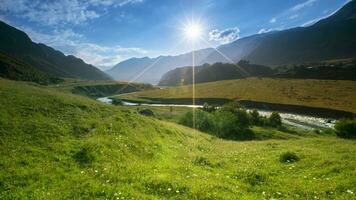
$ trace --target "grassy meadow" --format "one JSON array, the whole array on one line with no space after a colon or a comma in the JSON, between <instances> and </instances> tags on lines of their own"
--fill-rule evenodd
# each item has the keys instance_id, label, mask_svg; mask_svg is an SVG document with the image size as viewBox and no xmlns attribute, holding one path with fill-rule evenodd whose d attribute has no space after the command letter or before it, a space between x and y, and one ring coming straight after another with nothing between
<instances>
[{"instance_id":1,"label":"grassy meadow","mask_svg":"<svg viewBox=\"0 0 356 200\"><path fill-rule=\"evenodd\" d=\"M259 141L239 141L225 140L173 123L184 110L176 107L171 122L165 116L166 110L153 110L162 118L140 116L134 108L106 105L86 97L35 84L0 79L0 199L273 199L354 199L356 190L356 144L354 140L344 140L331 135L323 135L306 132L283 131L272 128L253 127L254 132L263 135L264 139ZM283 155L289 151L299 159L284 159Z\"/></svg>"},{"instance_id":2,"label":"grassy meadow","mask_svg":"<svg viewBox=\"0 0 356 200\"><path fill-rule=\"evenodd\" d=\"M212 99L224 101L231 100L245 100L270 103L306 106L310 107L325 108L351 112L356 113L356 81L331 80L293 79L252 78L231 80L196 84L196 98L201 99ZM142 102L175 102L179 103L180 99L192 99L192 88L189 84L188 86L172 87L161 89L145 91L122 95L114 96L117 98Z\"/></svg>"},{"instance_id":3,"label":"grassy meadow","mask_svg":"<svg viewBox=\"0 0 356 200\"><path fill-rule=\"evenodd\" d=\"M137 83L130 83L121 81L105 80L97 81L99 80L88 80L72 79L66 78L61 83L49 85L49 87L62 91L81 95L86 96L93 98L112 95L117 94L133 92L153 89L153 86L149 84Z\"/></svg>"}]
</instances>

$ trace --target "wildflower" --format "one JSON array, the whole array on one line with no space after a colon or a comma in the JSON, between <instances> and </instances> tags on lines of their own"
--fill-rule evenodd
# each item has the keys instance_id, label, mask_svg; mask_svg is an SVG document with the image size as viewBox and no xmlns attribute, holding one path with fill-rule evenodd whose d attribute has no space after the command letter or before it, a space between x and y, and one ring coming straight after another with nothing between
<instances>
[{"instance_id":1,"label":"wildflower","mask_svg":"<svg viewBox=\"0 0 356 200\"><path fill-rule=\"evenodd\" d=\"M353 191L352 191L348 189L347 192L347 193L352 194L353 194Z\"/></svg>"},{"instance_id":2,"label":"wildflower","mask_svg":"<svg viewBox=\"0 0 356 200\"><path fill-rule=\"evenodd\" d=\"M84 171L81 171L81 174L84 174Z\"/></svg>"},{"instance_id":3,"label":"wildflower","mask_svg":"<svg viewBox=\"0 0 356 200\"><path fill-rule=\"evenodd\" d=\"M179 193L179 190L176 190L176 193Z\"/></svg>"},{"instance_id":4,"label":"wildflower","mask_svg":"<svg viewBox=\"0 0 356 200\"><path fill-rule=\"evenodd\" d=\"M171 188L168 188L168 191L171 191Z\"/></svg>"}]
</instances>

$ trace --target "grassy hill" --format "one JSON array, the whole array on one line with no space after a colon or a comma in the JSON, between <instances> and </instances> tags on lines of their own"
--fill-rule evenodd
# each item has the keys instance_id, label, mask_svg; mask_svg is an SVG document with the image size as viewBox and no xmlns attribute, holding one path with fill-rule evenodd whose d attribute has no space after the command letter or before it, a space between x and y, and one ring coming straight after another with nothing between
<instances>
[{"instance_id":1,"label":"grassy hill","mask_svg":"<svg viewBox=\"0 0 356 200\"><path fill-rule=\"evenodd\" d=\"M272 140L240 142L217 139L206 134L168 122L141 116L125 108L106 105L82 96L75 95L39 85L0 79L0 199L234 199L238 198L247 199L279 198L288 199L352 199L356 190L355 159L356 148L355 141L344 140L329 136L283 133L286 137L282 140ZM284 163L279 160L281 155L287 151L292 151L301 158L298 162ZM274 130L263 129L258 131L268 134Z\"/></svg>"},{"instance_id":2,"label":"grassy hill","mask_svg":"<svg viewBox=\"0 0 356 200\"><path fill-rule=\"evenodd\" d=\"M237 62L241 59L249 60L253 63L272 66L277 66L283 64L299 64L309 62L321 61L335 59L356 58L356 40L354 36L356 33L356 0L351 0L336 12L310 26L293 28L280 31L272 31L267 33L248 36L227 44L219 46L218 50L226 56L222 56L219 52L212 52L203 62L209 63L222 62L230 62L229 60ZM230 58L227 60L226 57Z\"/></svg>"},{"instance_id":3,"label":"grassy hill","mask_svg":"<svg viewBox=\"0 0 356 200\"><path fill-rule=\"evenodd\" d=\"M243 100L280 104L306 106L311 107L326 108L356 113L356 81L326 80L310 80L259 78L248 78L244 79L223 81L204 83L196 85L196 97L202 102L206 101L214 103L237 99ZM145 102L154 102L191 103L192 93L192 88L189 84L188 86L176 87L162 89L135 93L117 96L117 98Z\"/></svg>"},{"instance_id":4,"label":"grassy hill","mask_svg":"<svg viewBox=\"0 0 356 200\"><path fill-rule=\"evenodd\" d=\"M216 63L211 65L207 64L200 66L195 67L195 83L211 82L215 81L236 79L250 77L255 76L267 76L272 75L273 71L269 67L260 65L255 65L251 64L246 61L241 61L235 64L225 63ZM175 86L192 84L192 67L182 67L170 71L163 75L158 85L163 86Z\"/></svg>"},{"instance_id":5,"label":"grassy hill","mask_svg":"<svg viewBox=\"0 0 356 200\"><path fill-rule=\"evenodd\" d=\"M33 67L22 62L21 61L6 55L0 52L0 77L16 80L35 82L41 84L49 84L58 83L62 81L61 79L57 78L55 78L45 73L40 71Z\"/></svg>"},{"instance_id":6,"label":"grassy hill","mask_svg":"<svg viewBox=\"0 0 356 200\"><path fill-rule=\"evenodd\" d=\"M65 79L65 81L61 83L55 85L51 85L51 87L61 91L65 91L86 96L95 98L100 97L108 96L116 94L126 93L147 90L154 89L153 85L148 84L138 83L131 83L120 81L107 80L99 81L84 80L74 79Z\"/></svg>"},{"instance_id":7,"label":"grassy hill","mask_svg":"<svg viewBox=\"0 0 356 200\"><path fill-rule=\"evenodd\" d=\"M9 56L13 57L31 67L55 77L76 78L90 80L110 80L110 77L95 67L86 63L82 60L72 55L65 55L61 52L43 44L33 42L27 34L1 21L0 22L0 51Z\"/></svg>"}]
</instances>

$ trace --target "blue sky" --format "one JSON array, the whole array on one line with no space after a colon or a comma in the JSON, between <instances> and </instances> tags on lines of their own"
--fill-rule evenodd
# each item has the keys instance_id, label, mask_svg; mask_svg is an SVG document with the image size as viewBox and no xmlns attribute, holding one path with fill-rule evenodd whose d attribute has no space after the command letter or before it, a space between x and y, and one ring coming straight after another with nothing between
<instances>
[{"instance_id":1,"label":"blue sky","mask_svg":"<svg viewBox=\"0 0 356 200\"><path fill-rule=\"evenodd\" d=\"M161 55L174 55L187 52L192 49L191 41L184 40L182 28L190 21L200 24L203 30L202 40L196 42L195 48L215 47L219 45L233 41L239 38L268 31L285 29L298 26L307 26L326 16L330 15L345 4L348 0L214 0L0 0L0 19L12 25L25 31L34 41L44 43L57 49L67 54L72 54L102 69L106 69L123 60L132 57L141 57L148 56L153 57Z\"/></svg>"}]
</instances>

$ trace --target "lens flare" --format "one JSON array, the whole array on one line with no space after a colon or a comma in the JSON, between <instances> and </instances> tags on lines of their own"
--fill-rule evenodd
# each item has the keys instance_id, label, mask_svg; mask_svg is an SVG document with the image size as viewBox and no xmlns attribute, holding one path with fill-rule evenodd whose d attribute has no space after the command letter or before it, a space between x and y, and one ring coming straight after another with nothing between
<instances>
[{"instance_id":1,"label":"lens flare","mask_svg":"<svg viewBox=\"0 0 356 200\"><path fill-rule=\"evenodd\" d=\"M184 28L184 33L186 38L193 40L195 40L201 37L202 33L202 29L200 25L201 24L195 23L188 23Z\"/></svg>"}]
</instances>

